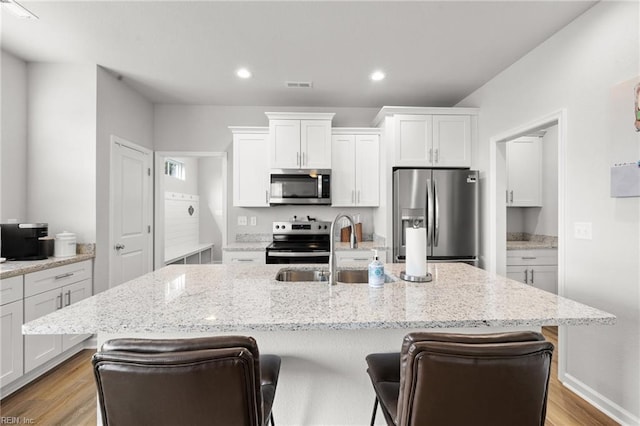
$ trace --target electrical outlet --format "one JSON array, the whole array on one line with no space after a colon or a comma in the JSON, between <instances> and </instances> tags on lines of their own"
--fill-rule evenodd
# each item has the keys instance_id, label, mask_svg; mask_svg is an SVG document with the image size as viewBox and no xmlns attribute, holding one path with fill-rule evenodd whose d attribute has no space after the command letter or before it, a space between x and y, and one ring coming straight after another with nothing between
<instances>
[{"instance_id":1,"label":"electrical outlet","mask_svg":"<svg viewBox=\"0 0 640 426\"><path fill-rule=\"evenodd\" d=\"M238 216L237 218L238 222L238 226L246 226L247 224L247 217L245 216Z\"/></svg>"},{"instance_id":2,"label":"electrical outlet","mask_svg":"<svg viewBox=\"0 0 640 426\"><path fill-rule=\"evenodd\" d=\"M256 226L257 224L257 218L255 216L251 216L253 217L250 217L250 225L252 226Z\"/></svg>"},{"instance_id":3,"label":"electrical outlet","mask_svg":"<svg viewBox=\"0 0 640 426\"><path fill-rule=\"evenodd\" d=\"M574 237L577 239L592 240L592 222L574 222Z\"/></svg>"}]
</instances>

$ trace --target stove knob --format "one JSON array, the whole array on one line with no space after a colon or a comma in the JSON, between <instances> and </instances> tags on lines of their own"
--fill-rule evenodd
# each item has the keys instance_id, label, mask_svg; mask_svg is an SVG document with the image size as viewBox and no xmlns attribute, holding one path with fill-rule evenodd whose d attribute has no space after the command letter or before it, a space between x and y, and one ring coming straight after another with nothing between
<instances>
[{"instance_id":1,"label":"stove knob","mask_svg":"<svg viewBox=\"0 0 640 426\"><path fill-rule=\"evenodd\" d=\"M275 228L278 229L279 229L279 225L275 225Z\"/></svg>"},{"instance_id":2,"label":"stove knob","mask_svg":"<svg viewBox=\"0 0 640 426\"><path fill-rule=\"evenodd\" d=\"M322 229L322 226L320 225L318 225L318 229Z\"/></svg>"},{"instance_id":3,"label":"stove knob","mask_svg":"<svg viewBox=\"0 0 640 426\"><path fill-rule=\"evenodd\" d=\"M327 225L324 225L324 226L325 231L328 227Z\"/></svg>"}]
</instances>

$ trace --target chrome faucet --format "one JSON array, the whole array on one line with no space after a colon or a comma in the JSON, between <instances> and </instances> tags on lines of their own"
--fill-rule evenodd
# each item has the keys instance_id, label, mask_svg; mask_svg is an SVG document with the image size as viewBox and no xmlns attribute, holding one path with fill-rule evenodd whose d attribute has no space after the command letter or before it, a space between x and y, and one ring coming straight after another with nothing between
<instances>
[{"instance_id":1,"label":"chrome faucet","mask_svg":"<svg viewBox=\"0 0 640 426\"><path fill-rule=\"evenodd\" d=\"M343 214L338 214L332 223L330 233L330 245L329 268L329 281L332 286L336 284L335 276L336 278L335 263L335 243L334 245L335 236L334 232L336 223L342 218L346 218L350 223L351 230L350 243L350 247L353 249L357 248L357 242L355 224L353 220L349 215Z\"/></svg>"}]
</instances>

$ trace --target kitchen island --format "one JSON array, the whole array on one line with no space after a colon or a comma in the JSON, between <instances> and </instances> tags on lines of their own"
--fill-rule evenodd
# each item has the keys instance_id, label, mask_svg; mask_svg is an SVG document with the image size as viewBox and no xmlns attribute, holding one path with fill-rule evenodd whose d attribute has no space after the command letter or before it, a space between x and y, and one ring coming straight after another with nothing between
<instances>
[{"instance_id":1,"label":"kitchen island","mask_svg":"<svg viewBox=\"0 0 640 426\"><path fill-rule=\"evenodd\" d=\"M429 283L410 283L398 280L403 264L386 264L386 271L395 282L386 283L382 289L369 288L367 284L341 284L331 286L326 282L280 282L275 280L276 273L287 265L179 265L165 267L24 325L23 332L27 334L97 334L99 343L111 338L124 336L177 337L223 334L247 334L255 337L262 352L279 354L282 358L282 369L274 409L275 421L280 425L342 424L366 424L370 416L374 395L366 373L365 355L372 352L398 351L403 337L409 330L440 329L444 331L486 332L506 330L539 329L541 325L605 326L616 322L613 315L464 264L428 264L434 280ZM318 266L296 266L291 269L312 269Z\"/></svg>"}]
</instances>

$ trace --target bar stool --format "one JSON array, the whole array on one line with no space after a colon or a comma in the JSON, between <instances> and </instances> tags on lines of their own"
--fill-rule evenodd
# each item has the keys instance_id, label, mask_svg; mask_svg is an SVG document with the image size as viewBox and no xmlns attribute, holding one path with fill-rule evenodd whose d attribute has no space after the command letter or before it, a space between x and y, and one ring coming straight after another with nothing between
<instances>
[{"instance_id":1,"label":"bar stool","mask_svg":"<svg viewBox=\"0 0 640 426\"><path fill-rule=\"evenodd\" d=\"M511 426L544 425L552 354L555 347L538 332L518 332L471 335L443 333L418 332L405 335L400 353L383 353L371 354L366 357L369 375L376 395L371 422L374 425L378 402L388 425L398 426L403 425L472 425Z\"/></svg>"},{"instance_id":2,"label":"bar stool","mask_svg":"<svg viewBox=\"0 0 640 426\"><path fill-rule=\"evenodd\" d=\"M265 426L270 419L274 426L271 410L273 403L282 359L274 355L259 355L257 344L253 338L242 336L220 336L189 339L116 339L105 342L92 359L103 423L106 426L135 425L232 425Z\"/></svg>"}]
</instances>

